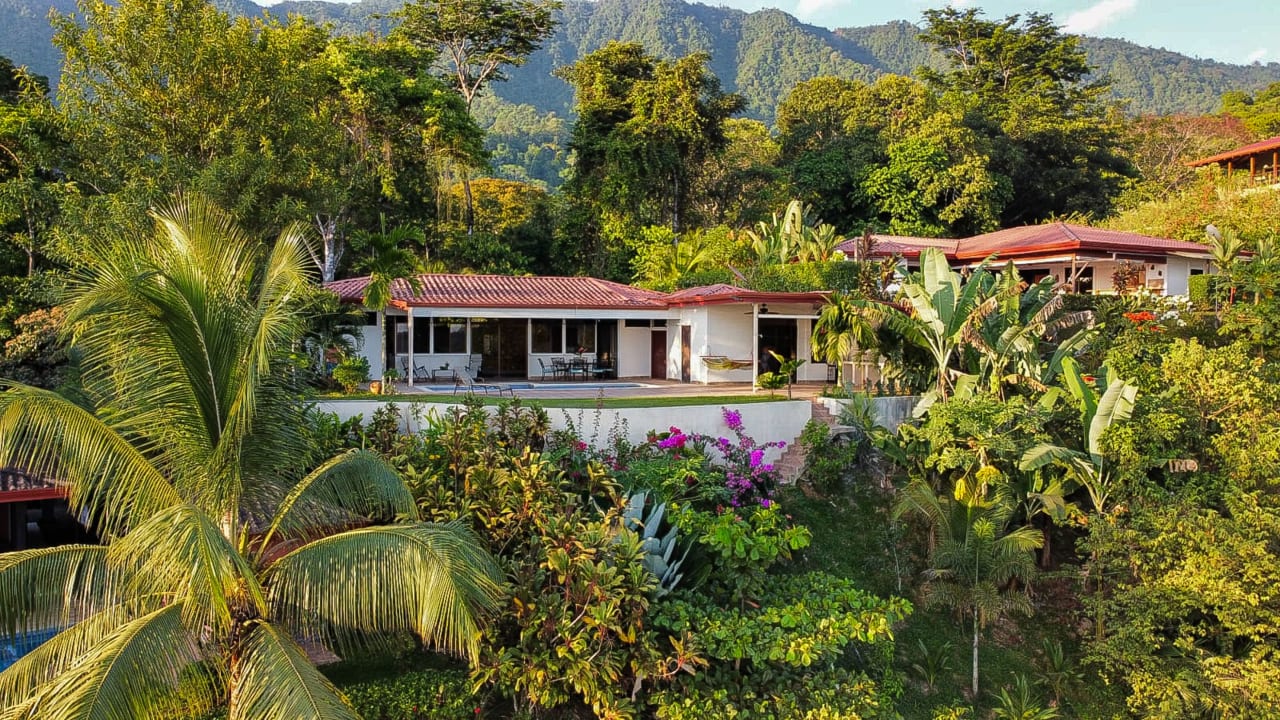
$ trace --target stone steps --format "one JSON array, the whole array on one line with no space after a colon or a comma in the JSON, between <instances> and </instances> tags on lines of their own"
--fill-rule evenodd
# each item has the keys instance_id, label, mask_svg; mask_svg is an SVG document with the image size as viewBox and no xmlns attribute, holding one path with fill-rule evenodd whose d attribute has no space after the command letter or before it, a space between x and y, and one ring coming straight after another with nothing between
<instances>
[{"instance_id":1,"label":"stone steps","mask_svg":"<svg viewBox=\"0 0 1280 720\"><path fill-rule=\"evenodd\" d=\"M807 452L798 438L797 441L786 447L779 459L774 465L779 474L781 482L790 484L796 482L801 475L805 466ZM821 403L811 398L812 412L812 419L822 422L830 428L838 427L838 419Z\"/></svg>"}]
</instances>

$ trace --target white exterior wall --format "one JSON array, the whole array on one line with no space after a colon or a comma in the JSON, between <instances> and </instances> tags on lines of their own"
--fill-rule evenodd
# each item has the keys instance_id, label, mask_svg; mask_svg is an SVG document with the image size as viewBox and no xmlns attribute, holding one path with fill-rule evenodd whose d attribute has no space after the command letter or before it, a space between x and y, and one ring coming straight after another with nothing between
<instances>
[{"instance_id":1,"label":"white exterior wall","mask_svg":"<svg viewBox=\"0 0 1280 720\"><path fill-rule=\"evenodd\" d=\"M696 354L700 345L699 337L705 340L708 324L706 308L684 308L679 311L677 318L668 321L667 330L667 379L679 381L681 377L682 349L682 327L687 325L691 327L691 366L690 371L691 381L697 381L697 366L701 364Z\"/></svg>"},{"instance_id":2,"label":"white exterior wall","mask_svg":"<svg viewBox=\"0 0 1280 720\"><path fill-rule=\"evenodd\" d=\"M705 356L723 356L733 360L754 360L754 343L750 305L722 305L705 307L701 311L707 325L702 342L695 342L693 346L694 381L703 383L718 382L751 382L753 376L751 368L720 370L710 368L701 360Z\"/></svg>"},{"instance_id":3,"label":"white exterior wall","mask_svg":"<svg viewBox=\"0 0 1280 720\"><path fill-rule=\"evenodd\" d=\"M362 336L359 340L359 346L358 353L368 360L370 367L370 378L375 379L380 379L383 371L382 362L382 328L376 325L362 327Z\"/></svg>"},{"instance_id":4,"label":"white exterior wall","mask_svg":"<svg viewBox=\"0 0 1280 720\"><path fill-rule=\"evenodd\" d=\"M1189 295L1189 279L1193 270L1199 270L1201 274L1210 274L1213 269L1211 261L1206 259L1197 259L1177 257L1169 257L1167 265L1166 295Z\"/></svg>"},{"instance_id":5,"label":"white exterior wall","mask_svg":"<svg viewBox=\"0 0 1280 720\"><path fill-rule=\"evenodd\" d=\"M628 377L649 378L651 373L651 329L625 327L625 323L619 322L619 328L617 368L619 378Z\"/></svg>"},{"instance_id":6,"label":"white exterior wall","mask_svg":"<svg viewBox=\"0 0 1280 720\"><path fill-rule=\"evenodd\" d=\"M657 408L583 409L548 409L552 430L567 429L571 420L584 441L595 441L600 450L606 447L613 432L620 432L632 443L644 443L650 430L665 431L673 425L688 433L699 433L714 436L729 435L720 404ZM795 400L725 405L740 412L745 430L758 442L784 442L788 445L794 444L812 415L812 404L807 400ZM402 431L419 432L430 416L440 417L455 405L451 403L394 403L402 414ZM344 420L360 414L366 423L378 408L387 403L375 400L338 400L317 403L318 410L335 413ZM776 462L782 451L772 447L765 455L765 462ZM489 405L488 412L494 412L495 408ZM420 417L413 417L415 408Z\"/></svg>"}]
</instances>

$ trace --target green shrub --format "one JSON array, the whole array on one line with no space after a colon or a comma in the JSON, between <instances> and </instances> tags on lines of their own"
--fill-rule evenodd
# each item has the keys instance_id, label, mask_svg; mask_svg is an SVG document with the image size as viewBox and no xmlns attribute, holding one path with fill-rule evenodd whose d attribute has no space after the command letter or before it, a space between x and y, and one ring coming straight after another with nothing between
<instances>
[{"instance_id":1,"label":"green shrub","mask_svg":"<svg viewBox=\"0 0 1280 720\"><path fill-rule=\"evenodd\" d=\"M466 720L475 717L480 701L472 692L472 685L465 670L426 669L406 672L390 677L354 683L341 688L351 704L364 720Z\"/></svg>"},{"instance_id":2,"label":"green shrub","mask_svg":"<svg viewBox=\"0 0 1280 720\"><path fill-rule=\"evenodd\" d=\"M333 371L333 379L343 386L345 392L349 394L355 392L359 385L368 381L370 373L370 365L368 359L362 356L348 356L341 361Z\"/></svg>"},{"instance_id":3,"label":"green shrub","mask_svg":"<svg viewBox=\"0 0 1280 720\"><path fill-rule=\"evenodd\" d=\"M1212 300L1211 295L1211 281L1213 276L1203 274L1191 276L1188 281L1188 291L1189 299L1198 306L1203 306L1211 304Z\"/></svg>"}]
</instances>

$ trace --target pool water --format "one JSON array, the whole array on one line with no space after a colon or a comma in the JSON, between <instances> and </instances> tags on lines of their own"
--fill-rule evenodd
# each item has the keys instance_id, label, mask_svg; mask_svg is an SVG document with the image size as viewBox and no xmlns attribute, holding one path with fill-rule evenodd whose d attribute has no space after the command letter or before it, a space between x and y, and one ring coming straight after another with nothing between
<instances>
[{"instance_id":1,"label":"pool water","mask_svg":"<svg viewBox=\"0 0 1280 720\"><path fill-rule=\"evenodd\" d=\"M527 392L550 391L592 390L609 389L630 389L656 387L656 386L639 383L613 382L603 383L581 382L557 383L540 383L495 381L481 380L478 385L492 384L510 388L516 391ZM455 392L455 385L415 385L414 388L436 393L446 393L451 394Z\"/></svg>"},{"instance_id":2,"label":"pool water","mask_svg":"<svg viewBox=\"0 0 1280 720\"><path fill-rule=\"evenodd\" d=\"M0 637L0 670L6 669L40 645L54 636L58 632L55 628L13 637Z\"/></svg>"}]
</instances>

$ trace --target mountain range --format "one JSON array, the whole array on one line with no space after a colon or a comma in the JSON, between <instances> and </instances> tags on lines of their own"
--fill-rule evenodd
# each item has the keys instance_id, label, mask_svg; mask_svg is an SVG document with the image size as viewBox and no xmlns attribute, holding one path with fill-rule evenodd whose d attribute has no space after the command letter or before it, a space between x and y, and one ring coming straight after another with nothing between
<instances>
[{"instance_id":1,"label":"mountain range","mask_svg":"<svg viewBox=\"0 0 1280 720\"><path fill-rule=\"evenodd\" d=\"M938 65L941 59L917 39L918 27L905 21L873 26L831 30L806 24L779 10L744 11L673 0L565 0L556 32L524 67L512 71L510 81L495 88L497 95L508 102L531 105L540 112L569 113L573 96L567 84L551 75L552 69L570 63L612 39L638 41L657 54L669 57L704 50L712 55L712 66L727 88L746 97L748 116L770 121L779 100L797 83L814 76L830 74L867 80L885 73L909 74L922 65ZM1114 95L1127 101L1131 113L1208 113L1217 109L1222 92L1233 89L1253 90L1280 80L1280 63L1237 65L1196 58L1116 39L1085 37L1082 44L1097 71L1112 78ZM56 76L60 56L50 41L49 12L73 12L75 0L0 0L0 54L51 78ZM332 25L340 32L386 31L388 21L383 17L399 6L398 0L364 0L351 4L303 0L291 0L266 8L247 0L217 0L222 9L243 15L296 13Z\"/></svg>"}]
</instances>

